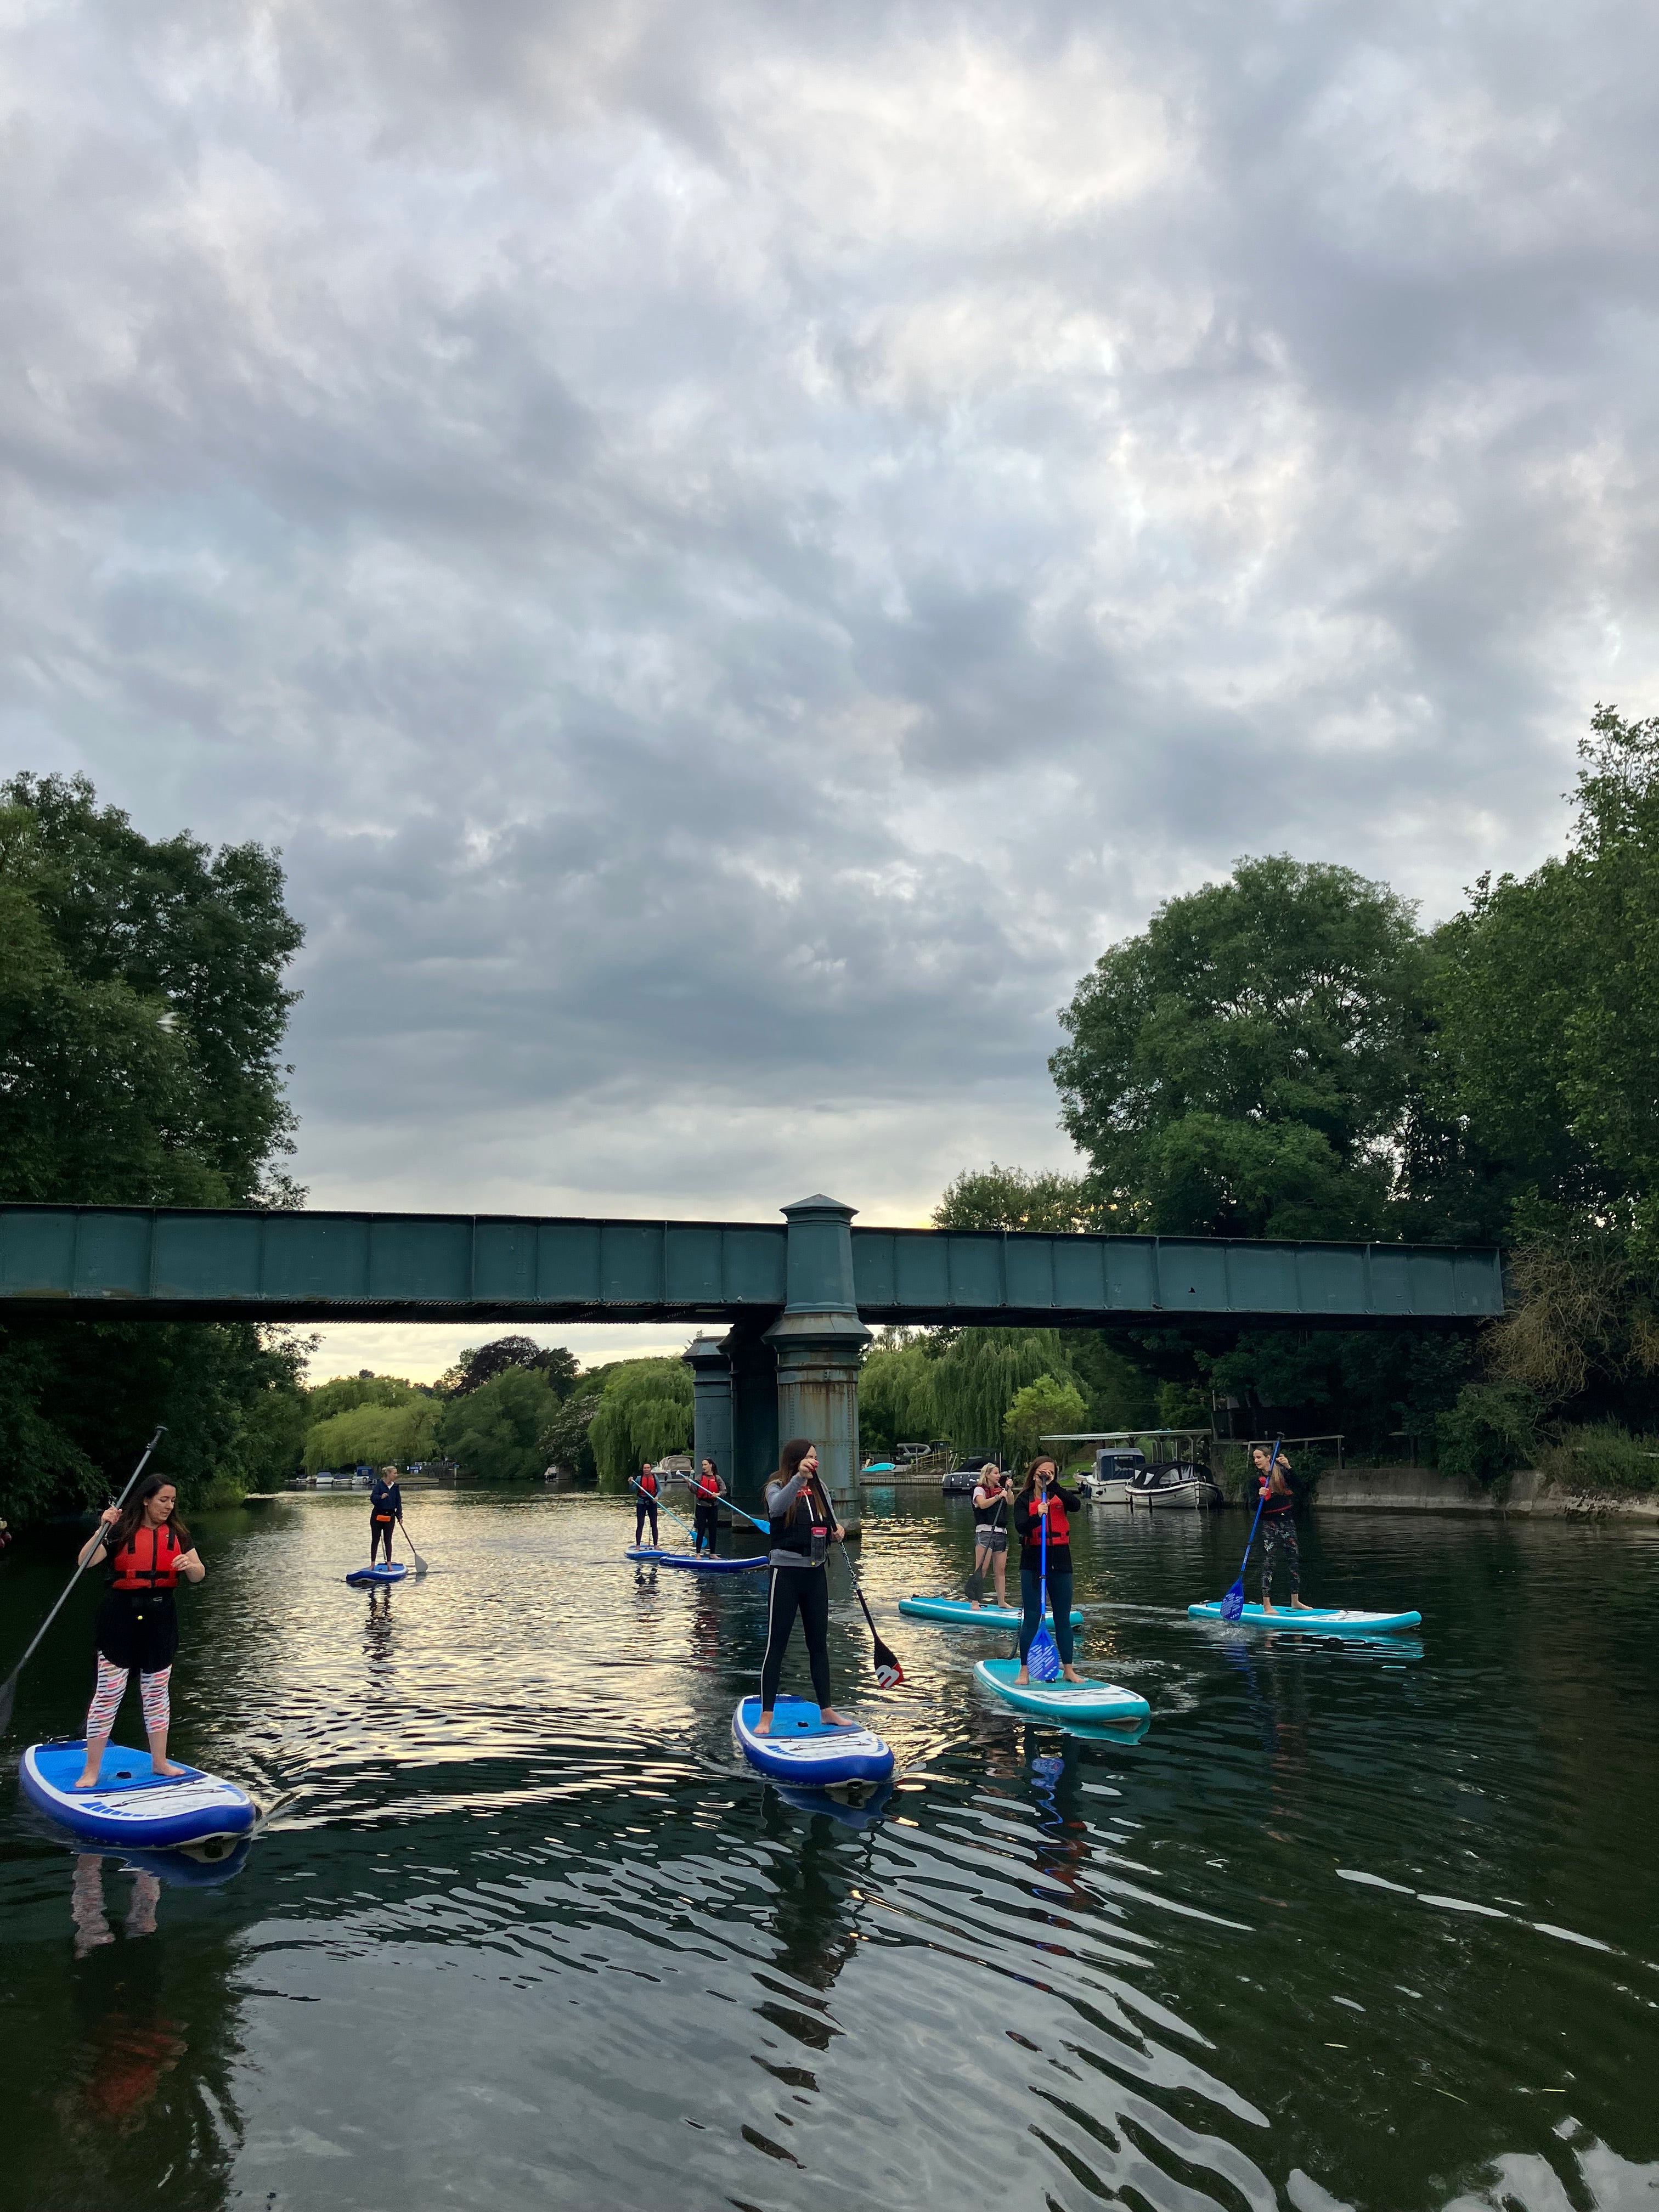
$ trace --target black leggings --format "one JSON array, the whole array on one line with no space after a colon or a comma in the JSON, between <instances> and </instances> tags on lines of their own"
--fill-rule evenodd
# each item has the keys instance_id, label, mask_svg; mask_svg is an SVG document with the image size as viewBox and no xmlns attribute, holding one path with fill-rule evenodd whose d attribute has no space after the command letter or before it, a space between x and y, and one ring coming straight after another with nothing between
<instances>
[{"instance_id":1,"label":"black leggings","mask_svg":"<svg viewBox=\"0 0 1659 2212\"><path fill-rule=\"evenodd\" d=\"M383 1526L372 1516L371 1521L371 1565L377 1559L380 1541L384 1539L386 1563L391 1565L392 1557L392 1533L394 1523L387 1521Z\"/></svg>"},{"instance_id":2,"label":"black leggings","mask_svg":"<svg viewBox=\"0 0 1659 2212\"><path fill-rule=\"evenodd\" d=\"M1053 1623L1053 1638L1062 1665L1073 1665L1074 1650L1072 1614L1074 1578L1073 1571L1050 1571L1048 1576L1048 1602ZM1042 1622L1041 1570L1022 1565L1022 1620L1018 1637L1021 1664L1025 1666L1031 1645Z\"/></svg>"},{"instance_id":3,"label":"black leggings","mask_svg":"<svg viewBox=\"0 0 1659 2212\"><path fill-rule=\"evenodd\" d=\"M650 1523L651 1543L653 1547L659 1547L658 1510L655 1501L639 1495L636 1498L636 1523L634 1541L635 1547L641 1545L642 1531L647 1516Z\"/></svg>"},{"instance_id":4,"label":"black leggings","mask_svg":"<svg viewBox=\"0 0 1659 2212\"><path fill-rule=\"evenodd\" d=\"M768 1636L762 1674L761 1704L763 1713L771 1713L775 1704L784 1657L797 1612L801 1619L815 1697L821 1708L832 1705L827 1651L829 1608L826 1569L773 1567L771 1571Z\"/></svg>"},{"instance_id":5,"label":"black leggings","mask_svg":"<svg viewBox=\"0 0 1659 2212\"><path fill-rule=\"evenodd\" d=\"M718 1505L714 1503L698 1503L694 1510L695 1534L699 1549L705 1547L711 1555L715 1552L718 1527Z\"/></svg>"}]
</instances>

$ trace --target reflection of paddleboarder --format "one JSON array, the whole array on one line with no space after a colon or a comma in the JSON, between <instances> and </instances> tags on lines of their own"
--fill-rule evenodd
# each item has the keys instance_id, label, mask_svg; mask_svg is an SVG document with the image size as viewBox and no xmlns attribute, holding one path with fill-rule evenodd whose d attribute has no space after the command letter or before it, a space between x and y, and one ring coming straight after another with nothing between
<instances>
[{"instance_id":1,"label":"reflection of paddleboarder","mask_svg":"<svg viewBox=\"0 0 1659 2212\"><path fill-rule=\"evenodd\" d=\"M182 1771L166 1757L170 1712L168 1682L179 1639L174 1591L179 1574L199 1583L206 1571L176 1514L176 1487L168 1479L152 1474L122 1508L110 1507L79 1557L82 1567L106 1559L109 1586L96 1615L97 1683L87 1720L86 1765L76 1787L93 1787L132 1668L139 1668L141 1699L154 1771L162 1775Z\"/></svg>"},{"instance_id":2,"label":"reflection of paddleboarder","mask_svg":"<svg viewBox=\"0 0 1659 2212\"><path fill-rule=\"evenodd\" d=\"M659 1547L658 1509L659 1480L649 1462L643 1463L635 1487L636 1501L636 1522L634 1542L636 1548L641 1546L643 1529L648 1516L651 1547L654 1549Z\"/></svg>"},{"instance_id":3,"label":"reflection of paddleboarder","mask_svg":"<svg viewBox=\"0 0 1659 2212\"><path fill-rule=\"evenodd\" d=\"M765 1509L770 1522L771 1552L767 1641L762 1674L761 1713L755 1734L769 1735L784 1657L798 1612L801 1620L815 1697L825 1722L844 1725L831 1707L827 1645L829 1612L827 1561L829 1543L843 1536L819 1477L817 1455L811 1443L797 1437L784 1445L779 1468L765 1486Z\"/></svg>"},{"instance_id":4,"label":"reflection of paddleboarder","mask_svg":"<svg viewBox=\"0 0 1659 2212\"><path fill-rule=\"evenodd\" d=\"M380 1469L371 1491L371 1567L377 1562L380 1547L384 1541L386 1561L389 1566L392 1562L392 1526L402 1523L402 1502L396 1467L387 1466Z\"/></svg>"}]
</instances>

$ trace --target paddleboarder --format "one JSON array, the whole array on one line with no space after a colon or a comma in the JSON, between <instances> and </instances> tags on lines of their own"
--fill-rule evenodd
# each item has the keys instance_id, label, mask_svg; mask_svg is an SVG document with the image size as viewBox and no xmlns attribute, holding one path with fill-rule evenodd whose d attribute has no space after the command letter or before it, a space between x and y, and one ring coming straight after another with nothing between
<instances>
[{"instance_id":1,"label":"paddleboarder","mask_svg":"<svg viewBox=\"0 0 1659 2212\"><path fill-rule=\"evenodd\" d=\"M643 1529L647 1516L650 1522L650 1542L653 1548L659 1548L658 1504L659 1488L658 1478L649 1462L643 1463L636 1485L636 1522L634 1542L636 1548L641 1543Z\"/></svg>"},{"instance_id":2,"label":"paddleboarder","mask_svg":"<svg viewBox=\"0 0 1659 2212\"><path fill-rule=\"evenodd\" d=\"M975 1550L972 1603L976 1610L981 1607L985 1576L988 1571L994 1577L998 1607L1006 1607L1006 1576L1011 1492L1007 1479L995 1462L985 1463L972 1497L975 1522Z\"/></svg>"},{"instance_id":3,"label":"paddleboarder","mask_svg":"<svg viewBox=\"0 0 1659 2212\"><path fill-rule=\"evenodd\" d=\"M371 1491L371 1567L377 1562L380 1545L384 1541L386 1561L388 1565L392 1564L392 1526L402 1523L402 1502L396 1467L388 1466L380 1468Z\"/></svg>"},{"instance_id":4,"label":"paddleboarder","mask_svg":"<svg viewBox=\"0 0 1659 2212\"><path fill-rule=\"evenodd\" d=\"M726 1493L726 1486L720 1476L714 1458L705 1455L702 1460L698 1474L691 1482L694 1501L694 1548L712 1557L715 1554L719 1520L719 1499Z\"/></svg>"},{"instance_id":5,"label":"paddleboarder","mask_svg":"<svg viewBox=\"0 0 1659 2212\"><path fill-rule=\"evenodd\" d=\"M1056 1462L1044 1455L1033 1462L1014 1505L1014 1524L1022 1543L1021 1569L1022 1617L1018 1642L1020 1665L1016 1685L1029 1685L1028 1656L1042 1617L1043 1530L1047 1529L1046 1572L1055 1647L1059 1652L1064 1680L1073 1682L1081 1680L1073 1664L1073 1568L1070 1541L1069 1515L1080 1510L1079 1496L1060 1488Z\"/></svg>"},{"instance_id":6,"label":"paddleboarder","mask_svg":"<svg viewBox=\"0 0 1659 2212\"><path fill-rule=\"evenodd\" d=\"M794 1438L784 1444L779 1468L765 1486L765 1510L769 1520L771 1546L767 1640L763 1667L757 1735L769 1735L787 1646L798 1613L801 1621L815 1698L825 1722L844 1725L831 1706L827 1644L829 1614L827 1560L830 1543L844 1536L820 1478L817 1449L808 1439Z\"/></svg>"},{"instance_id":7,"label":"paddleboarder","mask_svg":"<svg viewBox=\"0 0 1659 2212\"><path fill-rule=\"evenodd\" d=\"M82 1568L106 1559L108 1587L96 1614L97 1680L87 1721L85 1765L75 1787L90 1790L97 1782L103 1754L133 1667L139 1670L141 1701L154 1772L165 1775L184 1771L166 1758L170 1717L169 1677L179 1640L174 1592L179 1573L192 1583L202 1582L206 1571L176 1510L177 1490L171 1480L154 1474L142 1482L123 1508L109 1507L79 1556Z\"/></svg>"},{"instance_id":8,"label":"paddleboarder","mask_svg":"<svg viewBox=\"0 0 1659 2212\"><path fill-rule=\"evenodd\" d=\"M1299 1547L1294 1524L1295 1495L1290 1479L1289 1463L1281 1449L1259 1444L1253 1449L1258 1492L1261 1499L1262 1578L1261 1607L1268 1613L1279 1610L1273 1603L1272 1590L1277 1568L1282 1564L1289 1581L1291 1609L1307 1609L1300 1593Z\"/></svg>"}]
</instances>

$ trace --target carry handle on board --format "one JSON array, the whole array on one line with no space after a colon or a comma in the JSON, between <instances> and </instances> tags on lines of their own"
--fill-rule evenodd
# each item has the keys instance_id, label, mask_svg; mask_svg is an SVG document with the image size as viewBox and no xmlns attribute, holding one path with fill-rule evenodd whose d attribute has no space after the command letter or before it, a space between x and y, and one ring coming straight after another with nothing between
<instances>
[{"instance_id":1,"label":"carry handle on board","mask_svg":"<svg viewBox=\"0 0 1659 2212\"><path fill-rule=\"evenodd\" d=\"M78 1581L87 1562L78 1562L74 1573L34 1637L0 1690L0 1733L9 1727L14 1706L16 1684L22 1670L39 1646ZM158 1426L115 1504L118 1510L124 1506L127 1498L138 1481L162 1436L167 1432L165 1424Z\"/></svg>"}]
</instances>

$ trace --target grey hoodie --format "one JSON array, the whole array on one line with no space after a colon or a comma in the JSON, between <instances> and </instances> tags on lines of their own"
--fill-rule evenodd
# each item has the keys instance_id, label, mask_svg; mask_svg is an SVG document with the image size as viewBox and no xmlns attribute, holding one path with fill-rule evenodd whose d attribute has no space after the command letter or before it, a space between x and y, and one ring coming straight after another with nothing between
<instances>
[{"instance_id":1,"label":"grey hoodie","mask_svg":"<svg viewBox=\"0 0 1659 2212\"><path fill-rule=\"evenodd\" d=\"M784 1516L811 1480L804 1472L798 1470L796 1474L785 1482L774 1478L767 1483L764 1496L765 1509L769 1518L775 1521ZM770 1565L799 1570L811 1564L799 1553L774 1546L769 1555Z\"/></svg>"}]
</instances>

